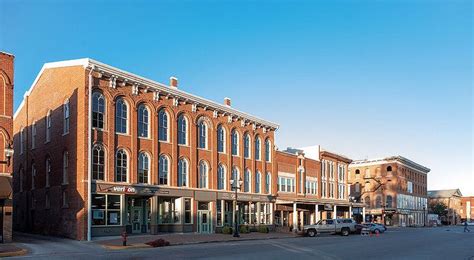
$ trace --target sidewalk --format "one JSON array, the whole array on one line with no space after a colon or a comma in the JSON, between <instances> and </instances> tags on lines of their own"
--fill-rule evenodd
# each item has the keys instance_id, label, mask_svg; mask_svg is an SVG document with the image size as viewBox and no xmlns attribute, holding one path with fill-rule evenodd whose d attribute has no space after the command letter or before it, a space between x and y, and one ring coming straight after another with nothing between
<instances>
[{"instance_id":1,"label":"sidewalk","mask_svg":"<svg viewBox=\"0 0 474 260\"><path fill-rule=\"evenodd\" d=\"M14 244L16 243L8 243L4 244L0 244L0 257L7 257L25 255L27 252L27 250L16 245Z\"/></svg>"},{"instance_id":2,"label":"sidewalk","mask_svg":"<svg viewBox=\"0 0 474 260\"><path fill-rule=\"evenodd\" d=\"M127 246L123 248L121 237L114 236L114 237L97 238L94 242L102 246L107 249L120 249L151 248L151 246L145 244L145 243L159 239L163 239L170 242L170 246L179 245L193 244L217 242L241 241L250 240L277 239L300 237L292 233L284 233L276 232L264 233L252 232L245 234L240 234L239 238L232 237L232 234L206 234L186 233L176 234L178 233L153 235L131 236L127 237Z\"/></svg>"}]
</instances>

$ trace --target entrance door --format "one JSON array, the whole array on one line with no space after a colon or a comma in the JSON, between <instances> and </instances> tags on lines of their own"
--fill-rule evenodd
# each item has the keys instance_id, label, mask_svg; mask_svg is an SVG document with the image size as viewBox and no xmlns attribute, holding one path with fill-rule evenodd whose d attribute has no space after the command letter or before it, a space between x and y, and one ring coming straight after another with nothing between
<instances>
[{"instance_id":1,"label":"entrance door","mask_svg":"<svg viewBox=\"0 0 474 260\"><path fill-rule=\"evenodd\" d=\"M132 233L141 233L142 231L143 213L143 209L142 200L140 199L134 199L130 210L131 212L131 217Z\"/></svg>"},{"instance_id":2,"label":"entrance door","mask_svg":"<svg viewBox=\"0 0 474 260\"><path fill-rule=\"evenodd\" d=\"M211 233L211 215L209 210L199 210L198 213L198 233Z\"/></svg>"}]
</instances>

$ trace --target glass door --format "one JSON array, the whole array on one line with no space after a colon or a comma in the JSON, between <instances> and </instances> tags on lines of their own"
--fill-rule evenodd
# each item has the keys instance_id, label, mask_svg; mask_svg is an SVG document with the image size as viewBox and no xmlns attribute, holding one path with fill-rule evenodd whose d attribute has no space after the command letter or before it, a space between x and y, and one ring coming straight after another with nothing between
<instances>
[{"instance_id":1,"label":"glass door","mask_svg":"<svg viewBox=\"0 0 474 260\"><path fill-rule=\"evenodd\" d=\"M203 233L208 234L206 233L211 233L211 220L210 211L206 210L199 210L198 213L198 233Z\"/></svg>"},{"instance_id":2,"label":"glass door","mask_svg":"<svg viewBox=\"0 0 474 260\"><path fill-rule=\"evenodd\" d=\"M142 199L132 199L131 208L131 217L132 233L141 233L142 229L143 215Z\"/></svg>"}]
</instances>

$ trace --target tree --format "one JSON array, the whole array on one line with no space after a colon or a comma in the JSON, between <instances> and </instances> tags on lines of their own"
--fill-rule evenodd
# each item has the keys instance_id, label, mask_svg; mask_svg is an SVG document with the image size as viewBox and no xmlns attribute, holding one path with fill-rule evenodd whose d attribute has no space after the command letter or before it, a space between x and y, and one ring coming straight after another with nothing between
<instances>
[{"instance_id":1,"label":"tree","mask_svg":"<svg viewBox=\"0 0 474 260\"><path fill-rule=\"evenodd\" d=\"M447 214L447 206L442 202L433 202L429 204L429 209L430 213L437 214L440 216L443 216Z\"/></svg>"}]
</instances>

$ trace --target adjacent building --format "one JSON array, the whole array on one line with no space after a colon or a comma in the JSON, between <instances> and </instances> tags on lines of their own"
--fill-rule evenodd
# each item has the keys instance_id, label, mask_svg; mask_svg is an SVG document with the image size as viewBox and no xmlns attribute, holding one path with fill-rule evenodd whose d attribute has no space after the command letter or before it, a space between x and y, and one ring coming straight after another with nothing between
<instances>
[{"instance_id":1,"label":"adjacent building","mask_svg":"<svg viewBox=\"0 0 474 260\"><path fill-rule=\"evenodd\" d=\"M450 189L446 190L432 190L428 191L429 203L430 206L441 203L445 206L447 211L446 214L441 215L440 218L442 224L453 225L459 224L461 220L461 212L463 208L462 203L462 192L458 189Z\"/></svg>"},{"instance_id":2,"label":"adjacent building","mask_svg":"<svg viewBox=\"0 0 474 260\"><path fill-rule=\"evenodd\" d=\"M461 221L463 221L472 222L474 219L474 196L469 196L465 197L462 197L461 200L461 206L460 213Z\"/></svg>"},{"instance_id":3,"label":"adjacent building","mask_svg":"<svg viewBox=\"0 0 474 260\"><path fill-rule=\"evenodd\" d=\"M13 99L14 77L14 55L3 52L0 52L0 243L7 242L11 242L12 238L12 185L13 164L11 164L13 135Z\"/></svg>"},{"instance_id":4,"label":"adjacent building","mask_svg":"<svg viewBox=\"0 0 474 260\"><path fill-rule=\"evenodd\" d=\"M353 161L349 166L349 182L351 185L351 200L363 203L366 209L362 214L363 220L367 222L372 221L382 223L386 225L409 226L421 226L426 225L427 203L427 175L430 169L406 158L401 156L386 157L388 158L361 160Z\"/></svg>"}]
</instances>

